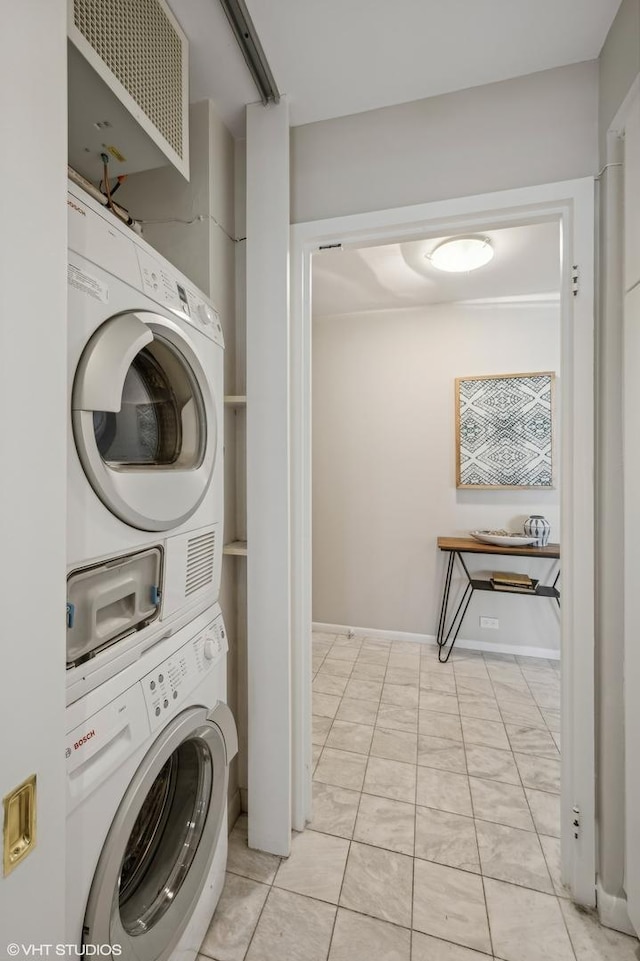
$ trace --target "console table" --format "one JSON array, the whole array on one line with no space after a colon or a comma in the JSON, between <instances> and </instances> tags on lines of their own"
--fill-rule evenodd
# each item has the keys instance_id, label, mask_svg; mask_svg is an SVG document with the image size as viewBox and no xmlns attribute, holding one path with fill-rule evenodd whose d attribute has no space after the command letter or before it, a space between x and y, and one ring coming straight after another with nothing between
<instances>
[{"instance_id":1,"label":"console table","mask_svg":"<svg viewBox=\"0 0 640 961\"><path fill-rule=\"evenodd\" d=\"M475 591L489 591L554 599L560 607L560 593L557 586L560 575L559 565L552 584L538 584L535 592L515 589L507 591L496 589L488 578L472 577L465 562L463 555L468 553L475 554L541 558L546 558L552 562L550 573L553 573L554 563L560 559L560 544L549 544L544 547L503 547L480 542L472 538L460 537L439 537L437 541L438 549L449 554L437 633L438 655L440 663L445 663L449 659L471 600ZM448 611L452 578L457 559L466 577L467 581L462 597L452 619L448 623Z\"/></svg>"}]
</instances>

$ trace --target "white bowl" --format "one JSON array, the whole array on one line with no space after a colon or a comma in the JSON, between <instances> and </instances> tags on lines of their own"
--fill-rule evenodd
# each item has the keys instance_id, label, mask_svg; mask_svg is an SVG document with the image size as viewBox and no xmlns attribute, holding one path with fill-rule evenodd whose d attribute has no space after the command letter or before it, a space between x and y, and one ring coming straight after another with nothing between
<instances>
[{"instance_id":1,"label":"white bowl","mask_svg":"<svg viewBox=\"0 0 640 961\"><path fill-rule=\"evenodd\" d=\"M471 536L478 541L496 546L511 547L523 547L533 545L539 538L535 536L528 536L520 533L508 534L489 531L476 530L470 532Z\"/></svg>"}]
</instances>

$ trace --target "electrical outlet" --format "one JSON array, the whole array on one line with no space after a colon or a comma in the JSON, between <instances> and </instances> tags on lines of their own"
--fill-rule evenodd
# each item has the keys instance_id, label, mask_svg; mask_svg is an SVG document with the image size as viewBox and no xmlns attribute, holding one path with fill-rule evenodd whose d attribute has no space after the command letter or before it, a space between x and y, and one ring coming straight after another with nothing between
<instances>
[{"instance_id":1,"label":"electrical outlet","mask_svg":"<svg viewBox=\"0 0 640 961\"><path fill-rule=\"evenodd\" d=\"M481 616L479 620L480 624L480 628L485 629L499 629L499 618Z\"/></svg>"}]
</instances>

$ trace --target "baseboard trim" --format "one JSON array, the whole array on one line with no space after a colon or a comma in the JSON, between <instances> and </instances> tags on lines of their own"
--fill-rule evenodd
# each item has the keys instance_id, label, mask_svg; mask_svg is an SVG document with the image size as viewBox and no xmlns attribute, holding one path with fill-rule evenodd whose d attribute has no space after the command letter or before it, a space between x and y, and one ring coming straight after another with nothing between
<instances>
[{"instance_id":1,"label":"baseboard trim","mask_svg":"<svg viewBox=\"0 0 640 961\"><path fill-rule=\"evenodd\" d=\"M240 790L236 790L228 799L228 830L230 832L241 813L242 809L241 804Z\"/></svg>"},{"instance_id":2,"label":"baseboard trim","mask_svg":"<svg viewBox=\"0 0 640 961\"><path fill-rule=\"evenodd\" d=\"M312 627L314 631L327 633L365 635L371 637L389 640L411 641L429 645L436 645L436 639L434 635L392 631L369 628L313 622ZM522 656L560 660L560 650L552 649L496 643L480 640L458 638L455 645L462 649L479 651L488 653L515 654Z\"/></svg>"},{"instance_id":3,"label":"baseboard trim","mask_svg":"<svg viewBox=\"0 0 640 961\"><path fill-rule=\"evenodd\" d=\"M600 922L605 926L637 938L638 936L629 918L626 898L613 896L604 891L598 880L597 887L597 910Z\"/></svg>"}]
</instances>

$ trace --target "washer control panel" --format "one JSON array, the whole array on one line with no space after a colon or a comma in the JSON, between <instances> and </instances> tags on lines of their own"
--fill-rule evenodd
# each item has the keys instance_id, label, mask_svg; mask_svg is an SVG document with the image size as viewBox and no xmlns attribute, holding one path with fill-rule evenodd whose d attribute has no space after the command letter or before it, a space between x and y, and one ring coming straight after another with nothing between
<instances>
[{"instance_id":1,"label":"washer control panel","mask_svg":"<svg viewBox=\"0 0 640 961\"><path fill-rule=\"evenodd\" d=\"M207 673L211 672L228 650L228 643L222 616L219 616L198 634L150 672L141 680L150 726L153 731L164 723L167 715L172 713L186 701L190 693L200 682Z\"/></svg>"},{"instance_id":2,"label":"washer control panel","mask_svg":"<svg viewBox=\"0 0 640 961\"><path fill-rule=\"evenodd\" d=\"M137 253L143 290L148 296L179 315L220 345L224 346L222 326L219 314L213 306L204 300L186 280L172 273L161 261L157 260L146 251L137 247Z\"/></svg>"}]
</instances>

